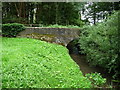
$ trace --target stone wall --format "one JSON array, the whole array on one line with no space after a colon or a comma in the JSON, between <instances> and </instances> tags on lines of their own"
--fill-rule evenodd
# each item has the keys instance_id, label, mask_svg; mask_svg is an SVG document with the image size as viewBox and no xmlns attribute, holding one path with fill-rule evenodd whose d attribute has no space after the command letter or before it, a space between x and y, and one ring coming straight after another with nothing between
<instances>
[{"instance_id":1,"label":"stone wall","mask_svg":"<svg viewBox=\"0 0 120 90\"><path fill-rule=\"evenodd\" d=\"M76 38L78 38L80 33L80 29L72 28L47 28L43 27L45 28L41 27L26 27L26 30L23 31L18 34L18 37L23 37L34 38L42 40L42 39L49 42L60 44L62 44L66 46L69 42Z\"/></svg>"}]
</instances>

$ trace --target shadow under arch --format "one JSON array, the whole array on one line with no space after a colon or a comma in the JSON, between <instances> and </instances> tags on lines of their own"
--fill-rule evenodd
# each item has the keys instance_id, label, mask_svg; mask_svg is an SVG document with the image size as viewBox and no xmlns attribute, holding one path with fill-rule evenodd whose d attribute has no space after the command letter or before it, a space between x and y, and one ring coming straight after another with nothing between
<instances>
[{"instance_id":1,"label":"shadow under arch","mask_svg":"<svg viewBox=\"0 0 120 90\"><path fill-rule=\"evenodd\" d=\"M79 49L80 51L78 40L79 42L79 38L76 38L74 39L67 44L66 48L69 50L69 54L79 54Z\"/></svg>"}]
</instances>

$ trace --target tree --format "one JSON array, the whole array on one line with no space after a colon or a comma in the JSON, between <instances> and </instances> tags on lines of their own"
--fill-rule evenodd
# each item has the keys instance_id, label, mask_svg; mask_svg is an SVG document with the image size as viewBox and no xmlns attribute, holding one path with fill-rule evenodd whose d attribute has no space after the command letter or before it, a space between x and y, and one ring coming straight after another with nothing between
<instances>
[{"instance_id":1,"label":"tree","mask_svg":"<svg viewBox=\"0 0 120 90\"><path fill-rule=\"evenodd\" d=\"M52 24L69 25L80 25L82 21L81 20L79 12L81 8L81 5L84 3L78 3L68 2L70 3L64 2L59 3L57 2L51 2L53 3L49 2L19 2L21 3L15 2L3 2L3 18L2 16L3 20L3 23L13 23L13 22L25 24L39 24L48 25Z\"/></svg>"},{"instance_id":2,"label":"tree","mask_svg":"<svg viewBox=\"0 0 120 90\"><path fill-rule=\"evenodd\" d=\"M119 10L119 3L117 2L93 2L95 3L91 2L93 3L86 3L86 4L83 9L83 14L84 14L86 19L90 19L88 20L94 24L96 24L96 22L98 22L104 19L107 19L108 16L111 15L113 10Z\"/></svg>"}]
</instances>

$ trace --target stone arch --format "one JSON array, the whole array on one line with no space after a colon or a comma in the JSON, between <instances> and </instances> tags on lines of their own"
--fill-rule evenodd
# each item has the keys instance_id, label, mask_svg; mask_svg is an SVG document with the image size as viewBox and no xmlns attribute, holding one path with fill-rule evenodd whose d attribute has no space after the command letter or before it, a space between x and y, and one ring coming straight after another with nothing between
<instances>
[{"instance_id":1,"label":"stone arch","mask_svg":"<svg viewBox=\"0 0 120 90\"><path fill-rule=\"evenodd\" d=\"M79 28L52 28L38 27L25 27L27 28L23 31L19 33L17 37L24 37L37 39L42 40L40 39L51 42L52 43L60 44L64 46L67 46L69 42L75 39L75 38L79 38L80 30Z\"/></svg>"}]
</instances>

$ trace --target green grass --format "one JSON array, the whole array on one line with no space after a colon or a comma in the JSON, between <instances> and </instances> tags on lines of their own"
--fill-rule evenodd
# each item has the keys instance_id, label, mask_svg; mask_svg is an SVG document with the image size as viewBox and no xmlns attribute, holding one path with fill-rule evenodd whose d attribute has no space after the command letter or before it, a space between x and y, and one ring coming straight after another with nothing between
<instances>
[{"instance_id":1,"label":"green grass","mask_svg":"<svg viewBox=\"0 0 120 90\"><path fill-rule=\"evenodd\" d=\"M65 25L67 26L55 24L53 25L41 25L40 23L39 27L43 27L52 28L78 28L79 30L80 27L76 25Z\"/></svg>"},{"instance_id":2,"label":"green grass","mask_svg":"<svg viewBox=\"0 0 120 90\"><path fill-rule=\"evenodd\" d=\"M68 53L68 50L64 47L60 45L52 44L42 41L33 39L23 38L2 38L2 68L3 72L2 83L2 87L5 88L89 88L91 87L91 83L87 78L83 76L78 66L71 58Z\"/></svg>"}]
</instances>

